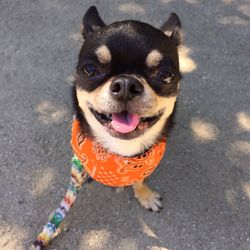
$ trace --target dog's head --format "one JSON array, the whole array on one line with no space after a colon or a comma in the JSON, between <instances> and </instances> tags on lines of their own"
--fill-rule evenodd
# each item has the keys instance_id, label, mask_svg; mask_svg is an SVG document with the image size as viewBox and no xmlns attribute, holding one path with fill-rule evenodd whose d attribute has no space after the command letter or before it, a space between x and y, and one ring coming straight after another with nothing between
<instances>
[{"instance_id":1,"label":"dog's head","mask_svg":"<svg viewBox=\"0 0 250 250\"><path fill-rule=\"evenodd\" d=\"M160 30L148 24L137 21L128 21L116 22L110 25L105 25L94 6L88 9L83 19L83 32L84 42L81 49L75 75L75 91L78 108L88 124L95 139L112 152L129 156L137 154L149 147L159 138L166 122L173 111L178 92L180 78L178 54L178 47L181 41L181 26L178 16L173 12Z\"/></svg>"}]
</instances>

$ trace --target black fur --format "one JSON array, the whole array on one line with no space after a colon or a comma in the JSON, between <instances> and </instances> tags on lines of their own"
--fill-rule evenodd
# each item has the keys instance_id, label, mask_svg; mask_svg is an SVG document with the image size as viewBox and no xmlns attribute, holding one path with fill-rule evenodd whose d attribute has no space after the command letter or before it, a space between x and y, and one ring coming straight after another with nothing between
<instances>
[{"instance_id":1,"label":"black fur","mask_svg":"<svg viewBox=\"0 0 250 250\"><path fill-rule=\"evenodd\" d=\"M181 23L177 14L173 13L171 13L168 20L167 21L161 28L162 31L167 33L168 31L171 34L170 37L171 38L175 41L175 45L177 46L181 45L182 41L181 24Z\"/></svg>"},{"instance_id":2,"label":"black fur","mask_svg":"<svg viewBox=\"0 0 250 250\"><path fill-rule=\"evenodd\" d=\"M150 85L157 94L163 96L167 96L176 95L177 91L177 83L181 77L179 70L178 55L177 51L176 40L168 37L161 31L153 27L148 24L137 21L124 21L122 22L117 22L101 28L96 32L89 33L86 37L80 52L77 68L78 79L77 79L76 84L80 87L88 91L92 91L107 80L110 76L122 74L137 74L144 77L148 81ZM145 60L150 51L156 49L163 54L164 58L161 62L159 69L161 72L172 70L175 74L175 80L171 85L163 84L161 79L153 74L152 70L149 70L145 64ZM98 61L94 52L100 46L105 44L109 49L112 56L112 62L108 65L101 65ZM94 78L84 78L82 73L83 69L86 64L93 64L97 65L102 74Z\"/></svg>"},{"instance_id":3,"label":"black fur","mask_svg":"<svg viewBox=\"0 0 250 250\"><path fill-rule=\"evenodd\" d=\"M91 6L87 11L83 19L83 30L82 32L83 36L84 36L97 30L105 26L105 24L100 17L98 12L95 6Z\"/></svg>"},{"instance_id":4,"label":"black fur","mask_svg":"<svg viewBox=\"0 0 250 250\"><path fill-rule=\"evenodd\" d=\"M116 76L122 74L133 74L141 76L148 82L157 95L166 97L175 96L178 94L177 84L181 78L179 67L179 60L177 50L181 42L181 24L177 15L172 13L166 23L159 29L155 28L148 24L133 20L118 22L106 26L100 17L96 8L92 6L87 11L83 19L83 32L84 42L81 49L76 70L76 76L73 89L73 102L77 119L80 121L83 130L91 136L91 130L78 104L76 93L76 87L81 88L89 92L94 90L112 76ZM152 49L157 49L163 55L163 59L157 69L149 69L145 63L146 57ZM101 45L106 45L111 52L112 60L110 64L104 65L99 62L94 51ZM97 76L89 78L84 76L83 70L86 64L95 64L100 74ZM164 84L162 80L157 72L165 72L170 71L174 73L175 77L171 84ZM162 135L166 136L168 130L172 127L174 114L166 121L166 125ZM163 34L168 31L170 36Z\"/></svg>"}]
</instances>

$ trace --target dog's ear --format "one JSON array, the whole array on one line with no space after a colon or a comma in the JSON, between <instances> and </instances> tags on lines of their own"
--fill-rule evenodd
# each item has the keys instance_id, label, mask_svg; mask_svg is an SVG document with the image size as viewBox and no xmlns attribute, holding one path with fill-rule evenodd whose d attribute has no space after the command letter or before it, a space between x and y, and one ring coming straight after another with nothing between
<instances>
[{"instance_id":1,"label":"dog's ear","mask_svg":"<svg viewBox=\"0 0 250 250\"><path fill-rule=\"evenodd\" d=\"M91 6L87 11L84 16L83 19L82 23L83 27L82 31L82 35L85 36L90 33L91 33L101 28L102 27L106 26L105 24L100 17L96 7L95 6Z\"/></svg>"},{"instance_id":2,"label":"dog's ear","mask_svg":"<svg viewBox=\"0 0 250 250\"><path fill-rule=\"evenodd\" d=\"M163 31L165 35L174 40L176 45L177 46L181 45L183 36L182 37L181 27L181 23L179 18L176 13L171 13L168 19L165 24L161 27L161 31Z\"/></svg>"}]
</instances>

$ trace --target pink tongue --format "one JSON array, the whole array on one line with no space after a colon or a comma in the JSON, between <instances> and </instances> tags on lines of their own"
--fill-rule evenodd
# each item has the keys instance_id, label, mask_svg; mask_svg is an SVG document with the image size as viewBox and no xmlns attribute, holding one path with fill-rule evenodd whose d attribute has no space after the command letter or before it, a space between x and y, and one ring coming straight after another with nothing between
<instances>
[{"instance_id":1,"label":"pink tongue","mask_svg":"<svg viewBox=\"0 0 250 250\"><path fill-rule=\"evenodd\" d=\"M137 126L139 122L139 117L137 114L119 113L120 114L116 113L112 114L112 121L111 123L113 127L117 132L124 133L128 133L136 129Z\"/></svg>"}]
</instances>

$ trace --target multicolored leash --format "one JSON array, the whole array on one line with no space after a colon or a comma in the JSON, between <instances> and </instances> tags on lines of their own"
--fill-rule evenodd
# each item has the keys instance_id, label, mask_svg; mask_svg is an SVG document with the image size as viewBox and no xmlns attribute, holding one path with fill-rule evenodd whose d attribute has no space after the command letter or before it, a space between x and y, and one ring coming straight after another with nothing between
<instances>
[{"instance_id":1,"label":"multicolored leash","mask_svg":"<svg viewBox=\"0 0 250 250\"><path fill-rule=\"evenodd\" d=\"M38 250L42 249L47 245L48 245L51 240L54 236L64 218L66 214L75 202L76 196L80 189L83 183L88 179L88 175L78 157L74 155L71 161L71 180L69 186L65 195L59 206L50 218L48 222L44 227L43 230L38 236L34 243L35 249Z\"/></svg>"}]
</instances>

